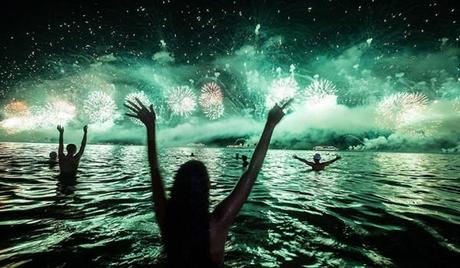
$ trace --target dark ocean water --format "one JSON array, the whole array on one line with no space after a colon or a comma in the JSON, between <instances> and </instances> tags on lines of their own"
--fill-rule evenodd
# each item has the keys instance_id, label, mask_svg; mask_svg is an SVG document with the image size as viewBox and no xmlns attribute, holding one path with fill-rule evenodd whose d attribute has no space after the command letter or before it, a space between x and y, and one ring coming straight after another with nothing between
<instances>
[{"instance_id":1,"label":"dark ocean water","mask_svg":"<svg viewBox=\"0 0 460 268\"><path fill-rule=\"evenodd\" d=\"M261 173L248 201L243 208L229 234L226 250L225 265L233 267L377 267L405 266L420 267L458 267L460 260L460 155L342 152L342 159L322 173L309 172L306 167L292 158L292 153L309 158L313 152L303 151L270 150ZM37 163L57 146L45 144L24 144L2 143L0 147L0 266L51 267L137 266L152 265L164 266L165 262L158 229L152 210L150 187L145 146L88 146L81 164L78 182L75 186L60 185L55 177L59 168ZM168 148L161 151L162 168L168 187L175 171L180 164L188 160L191 152L206 163L212 180L211 199L213 206L230 192L243 170L234 156L236 152L250 154L250 150L190 148ZM324 158L333 158L325 153Z\"/></svg>"}]
</instances>

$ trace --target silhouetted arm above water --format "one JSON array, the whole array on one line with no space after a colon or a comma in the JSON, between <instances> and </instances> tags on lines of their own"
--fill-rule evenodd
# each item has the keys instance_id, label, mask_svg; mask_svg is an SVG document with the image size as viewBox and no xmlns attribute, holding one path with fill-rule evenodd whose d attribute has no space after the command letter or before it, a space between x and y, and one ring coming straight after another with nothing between
<instances>
[{"instance_id":1,"label":"silhouetted arm above water","mask_svg":"<svg viewBox=\"0 0 460 268\"><path fill-rule=\"evenodd\" d=\"M277 105L270 110L267 121L260 139L256 147L248 167L241 177L233 190L228 197L223 200L216 208L213 214L222 226L227 227L231 225L243 205L246 201L250 193L261 168L267 152L273 132L276 126L284 116L283 108L291 102L287 102L282 108Z\"/></svg>"},{"instance_id":2,"label":"silhouetted arm above water","mask_svg":"<svg viewBox=\"0 0 460 268\"><path fill-rule=\"evenodd\" d=\"M323 162L323 164L328 165L329 165L335 162L336 161L341 159L341 157L340 156L336 156L336 158L325 162Z\"/></svg>"},{"instance_id":3,"label":"silhouetted arm above water","mask_svg":"<svg viewBox=\"0 0 460 268\"><path fill-rule=\"evenodd\" d=\"M310 162L305 159L299 157L295 155L293 155L293 158L302 162L310 166L312 166L315 164L312 162Z\"/></svg>"},{"instance_id":4,"label":"silhouetted arm above water","mask_svg":"<svg viewBox=\"0 0 460 268\"><path fill-rule=\"evenodd\" d=\"M61 157L64 153L63 136L64 131L64 127L60 125L59 126L58 124L57 129L59 132L59 139L58 156Z\"/></svg>"},{"instance_id":5,"label":"silhouetted arm above water","mask_svg":"<svg viewBox=\"0 0 460 268\"><path fill-rule=\"evenodd\" d=\"M88 127L86 124L83 129L84 133L81 144L79 151L76 156L77 158L81 158L81 157L83 154L86 146L87 140L87 131Z\"/></svg>"},{"instance_id":6,"label":"silhouetted arm above water","mask_svg":"<svg viewBox=\"0 0 460 268\"><path fill-rule=\"evenodd\" d=\"M129 101L124 105L133 113L126 113L126 115L140 120L145 125L147 130L148 152L148 158L151 172L151 179L153 198L156 217L162 234L164 234L165 229L166 211L166 197L162 178L159 169L158 161L157 157L155 121L156 121L156 115L152 105L148 108L140 101L136 98L136 103Z\"/></svg>"}]
</instances>

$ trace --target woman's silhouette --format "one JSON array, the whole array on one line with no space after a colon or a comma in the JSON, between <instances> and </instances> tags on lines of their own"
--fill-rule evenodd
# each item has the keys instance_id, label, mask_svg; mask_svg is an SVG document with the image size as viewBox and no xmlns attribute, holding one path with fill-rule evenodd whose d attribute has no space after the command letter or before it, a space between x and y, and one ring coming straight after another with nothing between
<instances>
[{"instance_id":1,"label":"woman's silhouette","mask_svg":"<svg viewBox=\"0 0 460 268\"><path fill-rule=\"evenodd\" d=\"M151 181L155 213L166 250L169 267L216 267L223 266L224 248L227 235L230 227L249 195L265 158L273 131L284 115L282 108L277 105L270 110L266 124L259 142L256 147L248 167L241 177L230 195L218 204L213 212L209 213L209 177L206 167L201 161L191 160L183 164L178 170L175 176L170 198L167 200L161 175L158 166L155 124L156 116L152 105L148 108L136 98L136 103L129 101L124 105L132 111L126 115L140 120L146 126L148 141L148 158L151 171ZM288 106L289 102L282 107Z\"/></svg>"}]
</instances>

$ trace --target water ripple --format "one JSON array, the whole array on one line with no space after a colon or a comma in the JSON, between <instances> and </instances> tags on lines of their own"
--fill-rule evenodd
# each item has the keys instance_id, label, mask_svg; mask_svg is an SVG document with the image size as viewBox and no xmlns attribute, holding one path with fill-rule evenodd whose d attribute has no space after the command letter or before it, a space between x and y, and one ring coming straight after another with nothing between
<instances>
[{"instance_id":1,"label":"water ripple","mask_svg":"<svg viewBox=\"0 0 460 268\"><path fill-rule=\"evenodd\" d=\"M460 261L460 159L438 154L342 153L343 159L321 173L311 172L291 157L293 153L307 156L313 153L271 150L249 199L231 229L227 243L226 264L233 267L368 266L451 266ZM0 266L62 267L67 266L128 266L165 265L165 258L152 208L149 175L144 146L89 146L82 161L78 181L75 185L63 185L56 180L57 168L38 163L37 155L46 156L56 146L44 144L20 144L0 143L0 259ZM211 177L211 204L212 208L230 192L244 170L234 158L235 150L196 148L169 148L160 152L161 167L169 189L172 178L179 165L188 160L191 152L206 163ZM239 150L240 154L251 154L251 150ZM325 154L326 159L333 156Z\"/></svg>"}]
</instances>

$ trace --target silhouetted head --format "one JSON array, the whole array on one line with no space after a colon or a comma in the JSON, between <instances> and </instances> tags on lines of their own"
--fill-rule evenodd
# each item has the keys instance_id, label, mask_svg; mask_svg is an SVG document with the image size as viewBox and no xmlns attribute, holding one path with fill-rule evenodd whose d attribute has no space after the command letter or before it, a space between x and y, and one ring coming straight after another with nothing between
<instances>
[{"instance_id":1,"label":"silhouetted head","mask_svg":"<svg viewBox=\"0 0 460 268\"><path fill-rule=\"evenodd\" d=\"M74 155L76 153L77 149L76 145L74 144L69 144L66 146L67 154L70 155Z\"/></svg>"},{"instance_id":2,"label":"silhouetted head","mask_svg":"<svg viewBox=\"0 0 460 268\"><path fill-rule=\"evenodd\" d=\"M208 267L210 263L209 244L209 178L207 170L204 164L200 161L194 160L190 160L182 165L178 170L175 176L170 198L168 202L167 214L167 235L166 248L168 257L168 261L171 267L190 267L190 263L195 267Z\"/></svg>"},{"instance_id":3,"label":"silhouetted head","mask_svg":"<svg viewBox=\"0 0 460 268\"><path fill-rule=\"evenodd\" d=\"M321 157L322 156L318 153L316 153L313 158L314 162L316 163L320 163Z\"/></svg>"},{"instance_id":4,"label":"silhouetted head","mask_svg":"<svg viewBox=\"0 0 460 268\"><path fill-rule=\"evenodd\" d=\"M56 152L52 151L54 152L50 152L49 155L49 160L54 161L58 160L57 159L57 155L58 156Z\"/></svg>"},{"instance_id":5,"label":"silhouetted head","mask_svg":"<svg viewBox=\"0 0 460 268\"><path fill-rule=\"evenodd\" d=\"M242 158L243 162L247 162L248 157L246 155L242 155Z\"/></svg>"}]
</instances>

